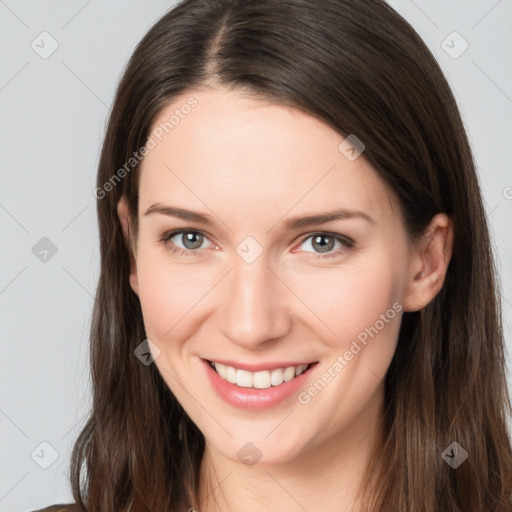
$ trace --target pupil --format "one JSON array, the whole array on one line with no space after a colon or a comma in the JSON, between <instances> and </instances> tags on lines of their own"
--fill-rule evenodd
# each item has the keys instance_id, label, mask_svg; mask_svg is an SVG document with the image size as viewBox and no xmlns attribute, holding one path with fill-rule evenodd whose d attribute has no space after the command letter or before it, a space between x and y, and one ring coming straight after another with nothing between
<instances>
[{"instance_id":1,"label":"pupil","mask_svg":"<svg viewBox=\"0 0 512 512\"><path fill-rule=\"evenodd\" d=\"M333 249L334 242L332 237L328 235L319 235L313 238L313 247L316 249L320 252L328 252ZM323 244L319 242L319 241L323 240L327 239L330 241L326 244Z\"/></svg>"}]
</instances>

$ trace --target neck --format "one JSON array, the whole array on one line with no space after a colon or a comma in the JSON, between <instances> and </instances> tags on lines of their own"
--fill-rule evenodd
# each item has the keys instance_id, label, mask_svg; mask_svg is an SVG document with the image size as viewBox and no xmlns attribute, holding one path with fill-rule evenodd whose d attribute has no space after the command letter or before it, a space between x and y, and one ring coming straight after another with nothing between
<instances>
[{"instance_id":1,"label":"neck","mask_svg":"<svg viewBox=\"0 0 512 512\"><path fill-rule=\"evenodd\" d=\"M200 471L200 487L197 512L239 512L261 512L271 510L285 510L291 512L309 510L321 510L325 512L361 512L363 508L358 496L372 450L381 433L384 396L381 385L358 417L334 436L289 460L279 464L264 464L256 463L253 467L225 457L207 441Z\"/></svg>"}]
</instances>

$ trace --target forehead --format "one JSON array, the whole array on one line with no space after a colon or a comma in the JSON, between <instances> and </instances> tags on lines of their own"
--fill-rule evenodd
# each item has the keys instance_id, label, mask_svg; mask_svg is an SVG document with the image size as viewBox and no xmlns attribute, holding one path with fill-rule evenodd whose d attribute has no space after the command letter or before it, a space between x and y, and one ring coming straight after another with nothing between
<instances>
[{"instance_id":1,"label":"forehead","mask_svg":"<svg viewBox=\"0 0 512 512\"><path fill-rule=\"evenodd\" d=\"M139 212L154 203L170 203L222 212L225 216L236 214L238 219L254 219L255 215L268 223L288 212L296 214L321 209L337 208L358 209L375 218L387 218L392 212L391 196L386 186L362 156L352 162L339 147L345 138L322 121L297 109L248 96L239 92L220 90L191 91L176 98L161 111L153 123L150 136L155 145L145 157L141 167Z\"/></svg>"}]
</instances>

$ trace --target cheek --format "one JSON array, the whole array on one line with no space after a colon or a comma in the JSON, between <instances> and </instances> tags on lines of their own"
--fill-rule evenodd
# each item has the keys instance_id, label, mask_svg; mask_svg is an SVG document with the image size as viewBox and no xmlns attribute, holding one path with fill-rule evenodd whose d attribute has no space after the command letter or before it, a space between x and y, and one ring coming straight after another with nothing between
<instances>
[{"instance_id":1,"label":"cheek","mask_svg":"<svg viewBox=\"0 0 512 512\"><path fill-rule=\"evenodd\" d=\"M159 256L155 251L140 251L137 264L137 275L140 301L147 335L150 339L161 340L165 338L195 302L200 299L201 291L197 281L190 280L190 272L184 272L183 268L178 265L172 265L163 257Z\"/></svg>"},{"instance_id":2,"label":"cheek","mask_svg":"<svg viewBox=\"0 0 512 512\"><path fill-rule=\"evenodd\" d=\"M139 291L139 296L147 336L161 348L169 353L179 349L188 339L193 339L198 327L207 315L212 306L212 301L215 296L215 286L222 274L204 266L191 263L177 263L169 259L164 252L153 248L149 248L139 253L137 265L137 276Z\"/></svg>"},{"instance_id":3,"label":"cheek","mask_svg":"<svg viewBox=\"0 0 512 512\"><path fill-rule=\"evenodd\" d=\"M391 309L392 311L388 316L396 317L392 306L400 296L400 277L393 263L382 257L371 261L328 269L313 269L308 272L297 273L294 289L323 325L320 332L325 333L322 338L331 344L341 348L378 321ZM380 321L377 327L381 327Z\"/></svg>"}]
</instances>

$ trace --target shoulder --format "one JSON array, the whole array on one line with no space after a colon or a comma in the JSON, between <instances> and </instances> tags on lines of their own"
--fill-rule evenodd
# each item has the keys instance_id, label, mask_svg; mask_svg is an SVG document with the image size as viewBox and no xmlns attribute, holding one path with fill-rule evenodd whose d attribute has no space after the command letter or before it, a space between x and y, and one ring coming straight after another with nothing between
<instances>
[{"instance_id":1,"label":"shoulder","mask_svg":"<svg viewBox=\"0 0 512 512\"><path fill-rule=\"evenodd\" d=\"M59 505L55 505L49 506L45 508L32 511L33 512L75 512L75 505L73 504L61 504Z\"/></svg>"}]
</instances>

